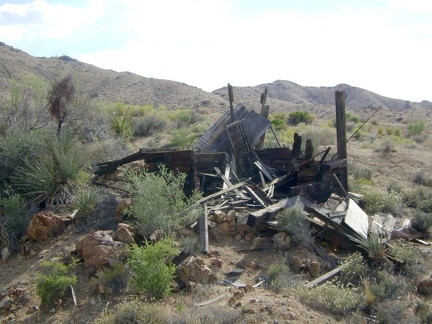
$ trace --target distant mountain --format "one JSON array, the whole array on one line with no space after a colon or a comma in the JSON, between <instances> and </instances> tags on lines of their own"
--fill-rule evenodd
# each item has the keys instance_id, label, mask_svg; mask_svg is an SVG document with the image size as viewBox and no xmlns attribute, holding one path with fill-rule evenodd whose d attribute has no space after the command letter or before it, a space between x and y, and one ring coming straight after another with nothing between
<instances>
[{"instance_id":1,"label":"distant mountain","mask_svg":"<svg viewBox=\"0 0 432 324\"><path fill-rule=\"evenodd\" d=\"M53 81L71 73L80 90L91 97L106 102L122 102L126 104L136 104L140 105L151 104L156 107L162 105L170 109L211 107L215 112L227 109L228 103L218 95L210 93L193 86L178 82L144 77L128 72L118 72L103 69L87 64L66 56L46 58L42 57L34 57L22 51L0 42L0 95L10 95L11 77L22 83L28 76L35 76L47 81Z\"/></svg>"},{"instance_id":2,"label":"distant mountain","mask_svg":"<svg viewBox=\"0 0 432 324\"><path fill-rule=\"evenodd\" d=\"M345 91L347 98L345 102L347 107L353 110L370 106L385 108L398 111L416 108L432 109L432 103L428 101L423 101L419 103L390 98L379 95L370 91L344 84L340 84L334 87L314 87L302 86L289 81L278 80L273 82L252 87L233 87L236 102L240 102L248 106L259 106L260 94L268 87L268 97L267 102L273 110L300 108L305 108L317 105L335 105L335 91ZM228 100L227 86L212 92Z\"/></svg>"},{"instance_id":3,"label":"distant mountain","mask_svg":"<svg viewBox=\"0 0 432 324\"><path fill-rule=\"evenodd\" d=\"M164 106L168 109L177 109L184 108L199 109L205 107L218 114L228 109L228 96L226 87L210 92L179 82L144 77L130 72L118 72L102 69L66 56L46 58L42 57L34 57L20 50L0 42L0 96L8 96L11 92L12 79L22 83L27 79L34 77L49 82L60 78L71 73L81 91L91 97L104 102L119 102L130 104ZM334 107L334 90L344 90L347 94L346 106L350 109L355 109L370 106L387 108L393 110L400 111L415 108L420 108L432 110L432 103L428 101L423 101L419 103L388 98L366 90L344 84L340 84L334 87L307 87L288 81L277 80L271 83L248 87L234 87L235 103L241 103L250 108L260 110L260 97L265 88L269 88L267 103L271 108L271 112L305 109L320 111L320 107Z\"/></svg>"}]
</instances>

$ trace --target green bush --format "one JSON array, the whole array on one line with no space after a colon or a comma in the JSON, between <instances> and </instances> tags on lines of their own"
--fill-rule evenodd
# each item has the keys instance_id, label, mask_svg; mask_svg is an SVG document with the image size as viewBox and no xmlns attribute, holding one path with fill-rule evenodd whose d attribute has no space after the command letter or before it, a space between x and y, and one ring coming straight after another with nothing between
<instances>
[{"instance_id":1,"label":"green bush","mask_svg":"<svg viewBox=\"0 0 432 324\"><path fill-rule=\"evenodd\" d=\"M156 303L145 303L141 301L133 300L131 301L126 301L119 304L113 309L105 311L100 318L95 321L95 323L102 324L116 324L120 323L129 324L136 324L140 323L147 324L160 324L171 323L172 318L167 313L167 309Z\"/></svg>"},{"instance_id":2,"label":"green bush","mask_svg":"<svg viewBox=\"0 0 432 324\"><path fill-rule=\"evenodd\" d=\"M30 214L26 202L22 196L18 194L14 194L0 199L0 209L3 213L0 213L0 221L3 225L8 235L8 241L11 242L13 249L17 250L18 246L18 240L24 235L30 220ZM3 215L1 218L1 214Z\"/></svg>"},{"instance_id":3,"label":"green bush","mask_svg":"<svg viewBox=\"0 0 432 324\"><path fill-rule=\"evenodd\" d=\"M185 237L181 237L179 240L179 244L181 248L181 251L188 254L195 255L199 253L201 249L201 247L197 237L193 236L187 236Z\"/></svg>"},{"instance_id":4,"label":"green bush","mask_svg":"<svg viewBox=\"0 0 432 324\"><path fill-rule=\"evenodd\" d=\"M389 190L389 191L371 186L364 185L359 187L359 191L363 194L363 200L365 208L367 213L371 215L381 212L386 213L386 212L391 213L394 215L398 215L401 213L402 201L402 194L397 192L393 190Z\"/></svg>"},{"instance_id":5,"label":"green bush","mask_svg":"<svg viewBox=\"0 0 432 324\"><path fill-rule=\"evenodd\" d=\"M311 245L314 241L313 233L309 226L309 222L305 219L305 215L300 207L295 207L291 208L288 208L276 215L276 219L278 222L278 229L287 233L290 237L292 243L296 244L300 244L307 247Z\"/></svg>"},{"instance_id":6,"label":"green bush","mask_svg":"<svg viewBox=\"0 0 432 324\"><path fill-rule=\"evenodd\" d=\"M344 266L340 274L339 279L340 283L344 285L352 284L358 287L362 279L366 276L368 269L366 264L364 261L363 256L357 252L350 255L347 260L343 262Z\"/></svg>"},{"instance_id":7,"label":"green bush","mask_svg":"<svg viewBox=\"0 0 432 324\"><path fill-rule=\"evenodd\" d=\"M133 275L133 281L137 290L147 292L150 296L161 299L169 294L171 290L171 286L175 273L175 267L171 262L173 257L179 254L178 250L175 246L173 241L169 238L165 238L155 244L151 244L147 242L145 246L141 247L134 245L130 248L130 254L127 263L130 268Z\"/></svg>"},{"instance_id":8,"label":"green bush","mask_svg":"<svg viewBox=\"0 0 432 324\"><path fill-rule=\"evenodd\" d=\"M42 273L36 277L36 291L37 295L41 298L43 304L48 305L52 303L55 298L62 298L67 292L70 288L70 286L75 284L77 280L76 276L68 275L69 272L73 266L67 266L57 261L44 261L41 265Z\"/></svg>"},{"instance_id":9,"label":"green bush","mask_svg":"<svg viewBox=\"0 0 432 324\"><path fill-rule=\"evenodd\" d=\"M315 116L305 111L297 111L289 113L288 118L288 123L293 125L297 125L300 123L311 124L315 118Z\"/></svg>"},{"instance_id":10,"label":"green bush","mask_svg":"<svg viewBox=\"0 0 432 324\"><path fill-rule=\"evenodd\" d=\"M421 232L428 234L429 230L432 226L432 215L430 211L429 212L425 212L421 210L416 210L414 214L414 216L411 221L411 226L415 229Z\"/></svg>"},{"instance_id":11,"label":"green bush","mask_svg":"<svg viewBox=\"0 0 432 324\"><path fill-rule=\"evenodd\" d=\"M178 148L179 149L184 150L191 149L196 140L198 139L199 135L191 130L190 128L180 128L178 129L172 129L169 133L171 136L171 140L170 147Z\"/></svg>"},{"instance_id":12,"label":"green bush","mask_svg":"<svg viewBox=\"0 0 432 324\"><path fill-rule=\"evenodd\" d=\"M368 257L373 263L373 265L379 266L383 266L387 263L387 259L385 255L386 253L386 248L383 243L383 239L377 234L373 233L370 233L368 238L360 237L361 236L355 237L351 237L352 240L367 253Z\"/></svg>"},{"instance_id":13,"label":"green bush","mask_svg":"<svg viewBox=\"0 0 432 324\"><path fill-rule=\"evenodd\" d=\"M288 265L287 264L285 259L284 259L279 262L269 267L267 272L268 280L269 287L276 292L280 292L282 288L286 288L290 285L289 280L289 276L290 270Z\"/></svg>"},{"instance_id":14,"label":"green bush","mask_svg":"<svg viewBox=\"0 0 432 324\"><path fill-rule=\"evenodd\" d=\"M133 132L132 129L132 118L133 117L128 114L113 112L108 115L108 118L111 129L116 135L127 138L131 136Z\"/></svg>"},{"instance_id":15,"label":"green bush","mask_svg":"<svg viewBox=\"0 0 432 324\"><path fill-rule=\"evenodd\" d=\"M408 124L407 127L408 131L410 136L417 135L421 134L424 129L425 125L425 123L423 120L419 120Z\"/></svg>"},{"instance_id":16,"label":"green bush","mask_svg":"<svg viewBox=\"0 0 432 324\"><path fill-rule=\"evenodd\" d=\"M123 290L127 287L129 273L127 269L120 261L117 265L111 268L107 269L99 276L101 284L105 287L110 289L115 294L121 294Z\"/></svg>"},{"instance_id":17,"label":"green bush","mask_svg":"<svg viewBox=\"0 0 432 324\"><path fill-rule=\"evenodd\" d=\"M95 211L98 192L96 188L92 186L84 187L78 190L73 194L72 201L74 208L77 209L80 214L85 216L89 216Z\"/></svg>"},{"instance_id":18,"label":"green bush","mask_svg":"<svg viewBox=\"0 0 432 324\"><path fill-rule=\"evenodd\" d=\"M364 297L362 292L351 286L341 284L338 280L333 280L324 283L323 285L315 287L311 289L302 288L298 289L298 296L300 297L300 301L317 310L322 311L339 316L346 316L363 306Z\"/></svg>"},{"instance_id":19,"label":"green bush","mask_svg":"<svg viewBox=\"0 0 432 324\"><path fill-rule=\"evenodd\" d=\"M170 171L165 167L162 164L158 173L154 173L145 171L140 174L136 174L131 170L125 169L126 178L130 181L130 189L132 193L132 199L133 203L129 211L136 224L137 228L143 235L147 237L157 230L160 230L168 234L178 225L180 220L178 214L184 210L188 204L188 200L184 193L183 188L186 177L185 173L175 173Z\"/></svg>"},{"instance_id":20,"label":"green bush","mask_svg":"<svg viewBox=\"0 0 432 324\"><path fill-rule=\"evenodd\" d=\"M420 172L417 172L413 180L414 183L419 184L430 187L432 187L432 177L426 175L423 171L418 171Z\"/></svg>"},{"instance_id":21,"label":"green bush","mask_svg":"<svg viewBox=\"0 0 432 324\"><path fill-rule=\"evenodd\" d=\"M133 133L136 136L152 136L155 132L163 130L167 126L167 122L164 117L154 114L146 116L132 119Z\"/></svg>"},{"instance_id":22,"label":"green bush","mask_svg":"<svg viewBox=\"0 0 432 324\"><path fill-rule=\"evenodd\" d=\"M81 170L83 170L85 164L81 148L72 136L66 133L62 133L60 137L56 136L46 137L44 141L44 146L34 159L25 161L25 165L19 168L19 174L17 178L17 185L30 196L32 196L35 202L39 203L45 200L48 204L63 203L69 198L72 187L71 181L75 179Z\"/></svg>"}]
</instances>

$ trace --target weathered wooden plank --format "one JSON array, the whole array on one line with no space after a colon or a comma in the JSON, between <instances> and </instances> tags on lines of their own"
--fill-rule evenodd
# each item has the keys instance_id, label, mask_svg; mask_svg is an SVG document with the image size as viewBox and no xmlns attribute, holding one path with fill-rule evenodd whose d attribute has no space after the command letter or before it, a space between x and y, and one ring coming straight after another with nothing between
<instances>
[{"instance_id":1,"label":"weathered wooden plank","mask_svg":"<svg viewBox=\"0 0 432 324\"><path fill-rule=\"evenodd\" d=\"M347 265L349 264L345 263L340 266L339 266L334 269L306 284L305 287L309 289L321 284L330 279L334 277L340 273L343 269L347 267Z\"/></svg>"},{"instance_id":2,"label":"weathered wooden plank","mask_svg":"<svg viewBox=\"0 0 432 324\"><path fill-rule=\"evenodd\" d=\"M284 199L283 199L276 203L268 206L265 208L254 211L250 213L249 214L247 222L247 225L253 227L257 226L267 221L270 213L275 213L283 209L285 206L288 200L288 198Z\"/></svg>"}]
</instances>

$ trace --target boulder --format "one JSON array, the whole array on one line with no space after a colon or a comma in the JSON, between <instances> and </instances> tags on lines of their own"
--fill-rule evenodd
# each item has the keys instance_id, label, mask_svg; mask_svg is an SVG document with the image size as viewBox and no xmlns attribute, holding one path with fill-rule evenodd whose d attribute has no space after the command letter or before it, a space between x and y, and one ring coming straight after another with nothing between
<instances>
[{"instance_id":1,"label":"boulder","mask_svg":"<svg viewBox=\"0 0 432 324\"><path fill-rule=\"evenodd\" d=\"M188 287L190 286L190 282L208 283L212 283L216 281L216 275L204 264L204 260L200 258L196 258L191 256L182 263L177 269L177 275L181 282L182 282Z\"/></svg>"},{"instance_id":2,"label":"boulder","mask_svg":"<svg viewBox=\"0 0 432 324\"><path fill-rule=\"evenodd\" d=\"M117 207L116 206L115 213L115 219L120 223L124 221L125 219L125 211L129 209L131 207L132 203L131 199L129 198L124 198L126 199L122 199Z\"/></svg>"},{"instance_id":3,"label":"boulder","mask_svg":"<svg viewBox=\"0 0 432 324\"><path fill-rule=\"evenodd\" d=\"M133 227L127 224L123 223L119 223L116 231L114 234L114 240L117 241L130 245L136 243L135 240L135 235Z\"/></svg>"},{"instance_id":4,"label":"boulder","mask_svg":"<svg viewBox=\"0 0 432 324\"><path fill-rule=\"evenodd\" d=\"M123 262L126 258L126 253L128 245L122 242L116 241L113 238L113 231L98 231L87 235L76 244L76 252L78 256L84 259L84 264L87 270L94 271L108 267L114 266L119 262Z\"/></svg>"},{"instance_id":5,"label":"boulder","mask_svg":"<svg viewBox=\"0 0 432 324\"><path fill-rule=\"evenodd\" d=\"M424 295L432 295L432 279L428 278L429 279L422 280L417 286L417 290L419 294Z\"/></svg>"},{"instance_id":6,"label":"boulder","mask_svg":"<svg viewBox=\"0 0 432 324\"><path fill-rule=\"evenodd\" d=\"M64 232L66 228L70 223L70 219L56 215L48 211L40 211L33 216L28 227L26 231L26 236L38 242L42 242L59 235Z\"/></svg>"},{"instance_id":7,"label":"boulder","mask_svg":"<svg viewBox=\"0 0 432 324\"><path fill-rule=\"evenodd\" d=\"M308 270L310 274L313 278L316 278L320 276L320 263L316 260L312 260L308 265Z\"/></svg>"}]
</instances>

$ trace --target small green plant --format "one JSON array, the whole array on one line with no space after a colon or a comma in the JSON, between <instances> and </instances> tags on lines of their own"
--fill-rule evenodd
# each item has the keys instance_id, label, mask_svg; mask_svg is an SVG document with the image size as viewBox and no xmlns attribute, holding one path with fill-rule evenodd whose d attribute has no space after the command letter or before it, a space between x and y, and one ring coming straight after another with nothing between
<instances>
[{"instance_id":1,"label":"small green plant","mask_svg":"<svg viewBox=\"0 0 432 324\"><path fill-rule=\"evenodd\" d=\"M358 246L362 248L367 254L369 258L373 263L374 265L379 266L383 266L388 262L386 256L386 248L383 243L383 239L377 234L373 233L370 233L367 239L361 236L351 237L352 240L358 244Z\"/></svg>"},{"instance_id":2,"label":"small green plant","mask_svg":"<svg viewBox=\"0 0 432 324\"><path fill-rule=\"evenodd\" d=\"M347 260L343 262L344 267L339 276L339 281L344 285L352 284L358 287L360 283L366 275L368 269L366 264L364 261L363 256L357 252L350 255Z\"/></svg>"},{"instance_id":3,"label":"small green plant","mask_svg":"<svg viewBox=\"0 0 432 324\"><path fill-rule=\"evenodd\" d=\"M109 123L111 127L111 129L116 135L127 138L131 136L133 132L132 129L132 118L133 117L128 114L121 113L115 112L111 112L108 116Z\"/></svg>"},{"instance_id":4,"label":"small green plant","mask_svg":"<svg viewBox=\"0 0 432 324\"><path fill-rule=\"evenodd\" d=\"M421 134L424 129L425 125L425 123L423 120L419 120L408 124L407 127L408 131L410 136L417 135Z\"/></svg>"},{"instance_id":5,"label":"small green plant","mask_svg":"<svg viewBox=\"0 0 432 324\"><path fill-rule=\"evenodd\" d=\"M300 301L319 311L324 311L330 314L333 314L337 316L346 316L363 306L364 300L364 294L357 288L341 284L338 280L333 280L324 283L323 285L312 288L313 289L299 288L298 290Z\"/></svg>"},{"instance_id":6,"label":"small green plant","mask_svg":"<svg viewBox=\"0 0 432 324\"><path fill-rule=\"evenodd\" d=\"M79 213L85 216L89 216L95 211L97 198L98 194L97 189L92 186L88 186L90 187L85 187L80 189L73 195L72 200L74 208L78 209Z\"/></svg>"},{"instance_id":7,"label":"small green plant","mask_svg":"<svg viewBox=\"0 0 432 324\"><path fill-rule=\"evenodd\" d=\"M267 270L268 281L269 287L276 292L280 292L282 288L287 288L289 285L289 276L290 270L288 265L287 264L285 259L284 259L279 262L269 267L268 272Z\"/></svg>"},{"instance_id":8,"label":"small green plant","mask_svg":"<svg viewBox=\"0 0 432 324\"><path fill-rule=\"evenodd\" d=\"M183 253L192 254L190 255L195 255L200 252L201 248L198 240L197 237L187 236L185 237L181 237L179 241L179 244Z\"/></svg>"},{"instance_id":9,"label":"small green plant","mask_svg":"<svg viewBox=\"0 0 432 324\"><path fill-rule=\"evenodd\" d=\"M305 111L297 111L289 113L288 118L288 123L293 125L297 125L300 123L311 124L315 118L315 116Z\"/></svg>"},{"instance_id":10,"label":"small green plant","mask_svg":"<svg viewBox=\"0 0 432 324\"><path fill-rule=\"evenodd\" d=\"M313 233L309 226L309 224L305 218L305 215L300 207L295 207L284 209L283 211L276 215L276 219L278 222L278 229L287 233L290 237L292 243L296 244L300 244L307 247L311 245L314 241Z\"/></svg>"},{"instance_id":11,"label":"small green plant","mask_svg":"<svg viewBox=\"0 0 432 324\"><path fill-rule=\"evenodd\" d=\"M118 264L111 268L105 270L100 276L100 281L103 286L110 289L115 294L121 294L123 290L127 287L129 273L123 263L119 262Z\"/></svg>"},{"instance_id":12,"label":"small green plant","mask_svg":"<svg viewBox=\"0 0 432 324\"><path fill-rule=\"evenodd\" d=\"M67 292L70 288L70 286L75 284L77 280L76 276L68 274L73 267L73 265L67 266L62 263L58 261L44 261L41 265L42 273L36 277L36 291L37 295L41 298L42 304L47 305L51 304L55 298L62 298Z\"/></svg>"},{"instance_id":13,"label":"small green plant","mask_svg":"<svg viewBox=\"0 0 432 324\"><path fill-rule=\"evenodd\" d=\"M175 173L168 170L165 166L161 165L158 173L144 171L140 174L136 174L131 170L125 169L126 176L130 183L130 188L133 197L132 201L134 202L129 211L138 229L144 236L148 237L157 230L160 230L168 235L181 221L178 214L184 210L188 204L188 200L183 190L184 183L186 176L184 173Z\"/></svg>"},{"instance_id":14,"label":"small green plant","mask_svg":"<svg viewBox=\"0 0 432 324\"><path fill-rule=\"evenodd\" d=\"M150 296L161 299L168 295L171 290L171 286L175 272L175 267L171 262L173 257L179 254L178 250L175 246L173 241L169 238L165 238L154 244L146 243L145 246L141 247L134 245L130 248L130 255L127 261L127 263L133 275L133 281L137 290L147 292Z\"/></svg>"},{"instance_id":15,"label":"small green plant","mask_svg":"<svg viewBox=\"0 0 432 324\"><path fill-rule=\"evenodd\" d=\"M155 114L151 114L143 117L136 118L132 119L133 133L136 136L152 136L155 132L163 130L167 126L167 122L164 117Z\"/></svg>"},{"instance_id":16,"label":"small green plant","mask_svg":"<svg viewBox=\"0 0 432 324\"><path fill-rule=\"evenodd\" d=\"M432 187L432 177L427 175L422 171L418 171L420 172L417 172L413 180L414 183L419 184L430 187Z\"/></svg>"},{"instance_id":17,"label":"small green plant","mask_svg":"<svg viewBox=\"0 0 432 324\"><path fill-rule=\"evenodd\" d=\"M172 322L166 308L156 303L147 303L136 300L122 302L113 309L104 312L100 318L96 320L96 323L101 324L115 324L119 323L132 324L138 323L153 324L163 324Z\"/></svg>"},{"instance_id":18,"label":"small green plant","mask_svg":"<svg viewBox=\"0 0 432 324\"><path fill-rule=\"evenodd\" d=\"M414 216L411 221L411 226L415 229L428 235L429 231L432 226L432 214L429 212L425 212L421 210L417 210L414 212Z\"/></svg>"}]
</instances>

